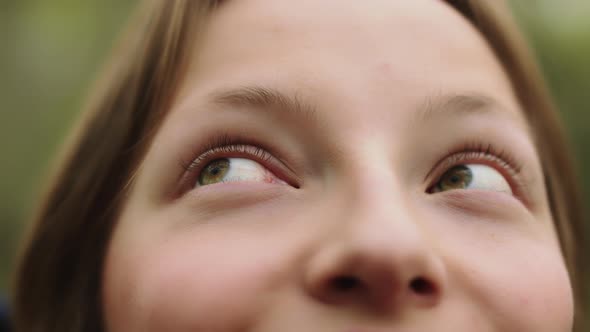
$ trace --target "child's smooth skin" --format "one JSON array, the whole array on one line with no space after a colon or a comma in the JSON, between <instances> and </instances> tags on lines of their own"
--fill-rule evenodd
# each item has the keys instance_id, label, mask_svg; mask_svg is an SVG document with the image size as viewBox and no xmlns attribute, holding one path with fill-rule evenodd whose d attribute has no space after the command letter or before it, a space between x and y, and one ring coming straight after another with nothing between
<instances>
[{"instance_id":1,"label":"child's smooth skin","mask_svg":"<svg viewBox=\"0 0 590 332\"><path fill-rule=\"evenodd\" d=\"M109 331L243 331L296 332L451 331L554 332L571 330L573 311L572 292L549 211L540 163L522 112L504 72L481 36L456 12L441 1L343 0L241 0L224 3L213 15L176 100L146 156L110 243L104 276L104 310ZM301 110L290 112L286 101L271 95L276 92L295 99ZM239 143L237 147L207 151L212 142Z\"/></svg>"}]
</instances>

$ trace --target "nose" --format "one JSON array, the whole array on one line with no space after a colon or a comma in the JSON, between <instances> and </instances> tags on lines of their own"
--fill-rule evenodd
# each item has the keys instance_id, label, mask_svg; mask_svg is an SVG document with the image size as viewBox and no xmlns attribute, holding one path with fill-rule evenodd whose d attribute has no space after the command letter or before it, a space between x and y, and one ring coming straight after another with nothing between
<instances>
[{"instance_id":1,"label":"nose","mask_svg":"<svg viewBox=\"0 0 590 332\"><path fill-rule=\"evenodd\" d=\"M411 217L410 209L392 194L380 194L374 191L363 198L358 196L356 202L337 215L344 217L333 223L334 227L326 232L326 236L318 244L310 257L304 272L304 284L308 294L315 300L327 305L338 306L352 306L376 312L389 312L411 307L416 308L430 308L439 304L445 290L445 271L442 259L438 256L433 244L415 219Z\"/></svg>"}]
</instances>

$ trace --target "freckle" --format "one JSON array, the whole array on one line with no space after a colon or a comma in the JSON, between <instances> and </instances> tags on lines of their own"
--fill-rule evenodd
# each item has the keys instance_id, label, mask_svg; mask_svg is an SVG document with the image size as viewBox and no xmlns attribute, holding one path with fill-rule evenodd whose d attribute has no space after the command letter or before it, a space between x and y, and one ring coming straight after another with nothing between
<instances>
[{"instance_id":1,"label":"freckle","mask_svg":"<svg viewBox=\"0 0 590 332\"><path fill-rule=\"evenodd\" d=\"M391 64L387 62L382 62L384 63L377 64L375 67L375 74L378 79L383 81L385 83L390 81L395 75L394 71Z\"/></svg>"},{"instance_id":2,"label":"freckle","mask_svg":"<svg viewBox=\"0 0 590 332\"><path fill-rule=\"evenodd\" d=\"M521 297L519 303L523 306L528 306L530 301L528 297Z\"/></svg>"},{"instance_id":3,"label":"freckle","mask_svg":"<svg viewBox=\"0 0 590 332\"><path fill-rule=\"evenodd\" d=\"M391 67L389 63L381 63L377 68L378 72L385 74L387 74L391 72Z\"/></svg>"}]
</instances>

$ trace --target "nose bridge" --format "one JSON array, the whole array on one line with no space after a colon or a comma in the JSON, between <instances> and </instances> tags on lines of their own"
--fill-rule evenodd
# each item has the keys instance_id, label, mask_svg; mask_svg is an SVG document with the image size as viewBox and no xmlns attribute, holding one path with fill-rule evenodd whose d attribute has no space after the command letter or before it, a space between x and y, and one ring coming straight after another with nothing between
<instances>
[{"instance_id":1,"label":"nose bridge","mask_svg":"<svg viewBox=\"0 0 590 332\"><path fill-rule=\"evenodd\" d=\"M340 189L346 194L339 197L337 210L339 214L337 218L339 231L335 233L356 244L372 251L374 255L400 255L405 251L412 250L416 251L425 250L428 245L423 223L412 199L409 194L411 190L401 176L399 171L394 164L392 155L384 152L388 150L376 143L380 139L373 139L364 143L357 153L351 151L348 166L341 174Z\"/></svg>"},{"instance_id":2,"label":"nose bridge","mask_svg":"<svg viewBox=\"0 0 590 332\"><path fill-rule=\"evenodd\" d=\"M345 190L349 195L341 202L342 206L343 217L353 229L362 230L358 235L360 235L375 229L381 228L380 234L385 235L387 229L404 227L411 231L418 221L413 215L412 203L408 196L409 190L398 176L392 165L383 157L376 157L372 161L368 155L365 163L361 163L351 168L350 173L346 178L350 179Z\"/></svg>"},{"instance_id":3,"label":"nose bridge","mask_svg":"<svg viewBox=\"0 0 590 332\"><path fill-rule=\"evenodd\" d=\"M359 181L354 181L347 202L343 204L341 223L343 240L349 243L351 251L356 251L356 255L364 255L366 260L373 260L375 264L383 264L390 268L400 264L406 264L412 261L420 261L422 256L428 255L431 250L431 245L419 213L408 195L409 191L390 168L379 166L372 166L365 171L354 177ZM407 268L397 267L397 273L403 273Z\"/></svg>"}]
</instances>

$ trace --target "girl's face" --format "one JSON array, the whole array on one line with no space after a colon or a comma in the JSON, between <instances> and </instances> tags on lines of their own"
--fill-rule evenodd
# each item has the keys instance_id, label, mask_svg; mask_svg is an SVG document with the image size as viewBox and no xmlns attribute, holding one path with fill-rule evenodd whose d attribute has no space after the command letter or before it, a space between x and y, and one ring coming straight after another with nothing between
<instances>
[{"instance_id":1,"label":"girl's face","mask_svg":"<svg viewBox=\"0 0 590 332\"><path fill-rule=\"evenodd\" d=\"M109 331L404 332L414 331L551 332L572 330L573 303L570 284L553 227L540 164L529 128L505 73L482 37L460 15L442 1L342 0L239 0L226 3L214 13L196 49L186 78L139 171L131 194L117 224L107 256L104 277L104 310Z\"/></svg>"}]
</instances>

